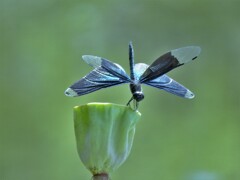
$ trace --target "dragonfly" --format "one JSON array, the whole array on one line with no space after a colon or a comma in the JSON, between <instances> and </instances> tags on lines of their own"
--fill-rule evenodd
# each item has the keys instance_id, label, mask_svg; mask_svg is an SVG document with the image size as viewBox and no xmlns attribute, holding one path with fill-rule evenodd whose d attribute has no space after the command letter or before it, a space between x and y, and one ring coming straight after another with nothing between
<instances>
[{"instance_id":1,"label":"dragonfly","mask_svg":"<svg viewBox=\"0 0 240 180\"><path fill-rule=\"evenodd\" d=\"M101 89L127 83L129 84L132 95L131 99L128 101L127 105L128 107L133 100L134 104L134 109L137 110L140 102L144 99L144 94L142 88L142 84L154 87L165 91L184 98L190 99L194 98L195 95L188 89L165 74L173 69L183 65L197 58L201 52L201 48L198 46L190 46L184 47L177 49L172 50L164 54L158 58L150 65L143 63L134 64L134 51L133 46L131 41L129 44L129 54L130 76L126 73L124 69L118 64L101 57L90 55L83 55L82 58L85 62L94 68L91 72L73 84L65 91L65 95L72 97L82 96L83 95L88 94Z\"/></svg>"}]
</instances>

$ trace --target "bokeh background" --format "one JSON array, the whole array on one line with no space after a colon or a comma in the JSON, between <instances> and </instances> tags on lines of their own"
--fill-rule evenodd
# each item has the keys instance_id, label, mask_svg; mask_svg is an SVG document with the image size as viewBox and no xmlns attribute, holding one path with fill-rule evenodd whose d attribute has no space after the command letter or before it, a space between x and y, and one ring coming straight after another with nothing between
<instances>
[{"instance_id":1,"label":"bokeh background","mask_svg":"<svg viewBox=\"0 0 240 180\"><path fill-rule=\"evenodd\" d=\"M139 110L142 114L142 120L138 123L133 148L128 160L115 172L110 176L114 180L126 179L133 180L157 179L162 180L240 180L240 99L239 95L240 87L239 79L240 65L240 21L240 1L234 0L227 1L187 0L180 1L176 0L127 0L115 1L83 0L75 1L53 0L0 0L0 7L0 41L0 77L1 81L0 118L0 179L7 180L78 180L91 179L91 175L79 160L76 148L73 125L73 107L90 102L109 102L125 104L131 96L128 85L124 85L98 91L88 95L77 98L66 97L63 92L71 84L89 72L91 68L80 59L83 54L90 54L104 57L120 64L129 72L128 57L128 42L132 39L135 49L135 62L141 62L150 63L158 57L169 50L189 45L199 45L203 49L200 57L195 61L172 71L168 75L183 84L195 93L196 97L192 100L183 99L154 88L144 86L145 99L140 105Z\"/></svg>"}]
</instances>

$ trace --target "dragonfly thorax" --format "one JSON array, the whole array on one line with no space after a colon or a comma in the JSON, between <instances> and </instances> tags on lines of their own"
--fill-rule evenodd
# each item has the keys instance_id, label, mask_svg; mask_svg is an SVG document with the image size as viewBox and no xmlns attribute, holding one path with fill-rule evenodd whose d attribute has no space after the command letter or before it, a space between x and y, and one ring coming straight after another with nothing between
<instances>
[{"instance_id":1,"label":"dragonfly thorax","mask_svg":"<svg viewBox=\"0 0 240 180\"><path fill-rule=\"evenodd\" d=\"M130 85L130 89L132 93L133 96L133 100L134 99L138 102L144 99L144 95L142 91L141 85L139 84L131 83Z\"/></svg>"}]
</instances>

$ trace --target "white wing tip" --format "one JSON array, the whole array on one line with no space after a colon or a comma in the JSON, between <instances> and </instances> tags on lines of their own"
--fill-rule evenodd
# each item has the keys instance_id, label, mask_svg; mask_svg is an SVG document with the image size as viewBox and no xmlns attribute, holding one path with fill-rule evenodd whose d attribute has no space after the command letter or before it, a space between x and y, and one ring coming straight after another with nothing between
<instances>
[{"instance_id":1,"label":"white wing tip","mask_svg":"<svg viewBox=\"0 0 240 180\"><path fill-rule=\"evenodd\" d=\"M100 58L100 57L92 55L82 55L83 60L84 59L93 58Z\"/></svg>"},{"instance_id":2,"label":"white wing tip","mask_svg":"<svg viewBox=\"0 0 240 180\"><path fill-rule=\"evenodd\" d=\"M65 91L65 95L70 97L74 97L78 96L77 91L76 93L73 89L69 88Z\"/></svg>"},{"instance_id":3,"label":"white wing tip","mask_svg":"<svg viewBox=\"0 0 240 180\"><path fill-rule=\"evenodd\" d=\"M87 57L88 55L82 55L82 59L88 58Z\"/></svg>"},{"instance_id":4,"label":"white wing tip","mask_svg":"<svg viewBox=\"0 0 240 180\"><path fill-rule=\"evenodd\" d=\"M86 63L93 67L97 67L100 66L102 61L100 57L91 55L83 55L82 58Z\"/></svg>"},{"instance_id":5,"label":"white wing tip","mask_svg":"<svg viewBox=\"0 0 240 180\"><path fill-rule=\"evenodd\" d=\"M201 47L197 46L192 46L195 50L195 51L198 56L201 52Z\"/></svg>"},{"instance_id":6,"label":"white wing tip","mask_svg":"<svg viewBox=\"0 0 240 180\"><path fill-rule=\"evenodd\" d=\"M82 59L86 61L90 59L88 58L94 57L91 55L84 55L83 54Z\"/></svg>"},{"instance_id":7,"label":"white wing tip","mask_svg":"<svg viewBox=\"0 0 240 180\"><path fill-rule=\"evenodd\" d=\"M189 90L188 89L184 97L190 99L192 99L196 96Z\"/></svg>"},{"instance_id":8,"label":"white wing tip","mask_svg":"<svg viewBox=\"0 0 240 180\"><path fill-rule=\"evenodd\" d=\"M199 55L201 51L201 48L198 46L188 46L186 47L185 47L177 49L171 51L171 55L172 55L178 60L180 64L184 64L192 60L196 59Z\"/></svg>"}]
</instances>

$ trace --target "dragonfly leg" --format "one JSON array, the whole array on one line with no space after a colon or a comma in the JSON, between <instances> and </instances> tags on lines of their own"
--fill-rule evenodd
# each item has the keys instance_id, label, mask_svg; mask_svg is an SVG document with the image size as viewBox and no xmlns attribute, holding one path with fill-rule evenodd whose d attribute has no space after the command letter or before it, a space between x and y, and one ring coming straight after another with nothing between
<instances>
[{"instance_id":1,"label":"dragonfly leg","mask_svg":"<svg viewBox=\"0 0 240 180\"><path fill-rule=\"evenodd\" d=\"M132 97L129 101L128 100L127 106L130 106L133 110L137 110L138 108L139 103ZM130 104L133 100L133 109Z\"/></svg>"},{"instance_id":2,"label":"dragonfly leg","mask_svg":"<svg viewBox=\"0 0 240 180\"><path fill-rule=\"evenodd\" d=\"M130 97L132 98L128 101L127 106L129 106L131 101L133 100L133 97Z\"/></svg>"},{"instance_id":3,"label":"dragonfly leg","mask_svg":"<svg viewBox=\"0 0 240 180\"><path fill-rule=\"evenodd\" d=\"M137 110L139 105L139 102L134 99L133 102L134 100L134 110Z\"/></svg>"}]
</instances>

